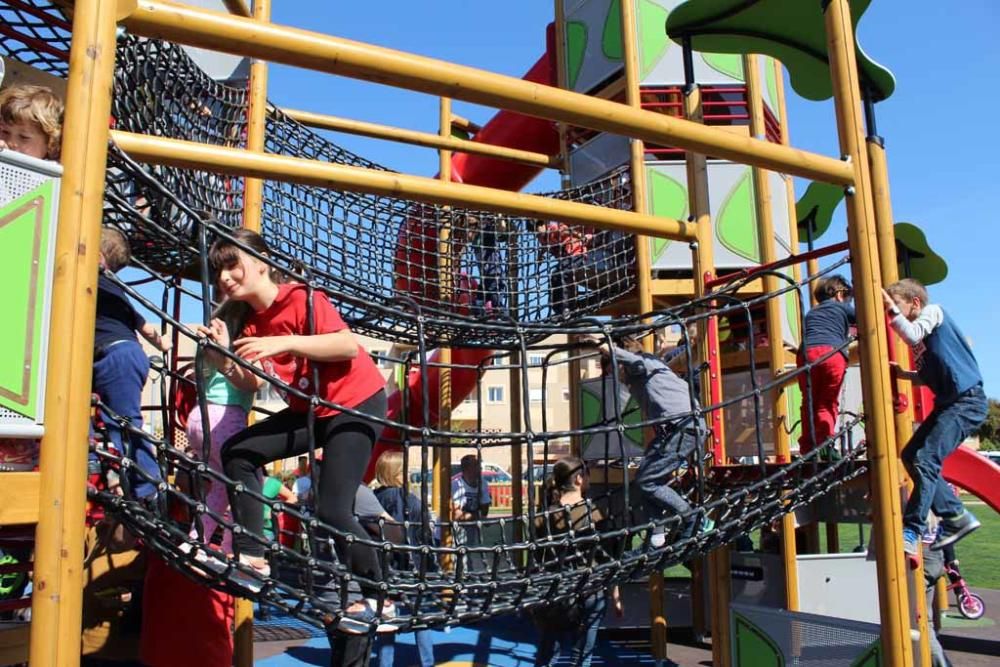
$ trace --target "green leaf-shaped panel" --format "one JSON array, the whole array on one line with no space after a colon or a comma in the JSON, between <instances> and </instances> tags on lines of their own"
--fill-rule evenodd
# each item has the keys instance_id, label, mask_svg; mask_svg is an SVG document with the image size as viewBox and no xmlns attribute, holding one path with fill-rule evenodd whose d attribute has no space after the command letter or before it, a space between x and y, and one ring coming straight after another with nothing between
<instances>
[{"instance_id":1,"label":"green leaf-shaped panel","mask_svg":"<svg viewBox=\"0 0 1000 667\"><path fill-rule=\"evenodd\" d=\"M905 222L899 222L894 227L894 232L896 243L898 270L900 277L909 277L917 279L925 285L930 285L942 282L948 276L948 268L945 260L933 251L923 231L915 225Z\"/></svg>"},{"instance_id":2,"label":"green leaf-shaped panel","mask_svg":"<svg viewBox=\"0 0 1000 667\"><path fill-rule=\"evenodd\" d=\"M640 77L645 78L664 57L672 43L665 34L664 27L668 14L667 10L650 0L639 0L636 6L637 10L637 22L638 48L640 64Z\"/></svg>"},{"instance_id":3,"label":"green leaf-shaped panel","mask_svg":"<svg viewBox=\"0 0 1000 667\"><path fill-rule=\"evenodd\" d=\"M788 70L793 89L807 99L820 101L830 98L832 94L822 3L817 0L689 0L672 11L667 21L666 28L670 38L679 43L686 37L690 37L694 49L704 52L745 54L756 53L772 56L783 63ZM861 83L875 101L884 100L894 92L895 81L891 72L868 57L858 45L856 49ZM852 18L856 33L857 22L872 0L851 0Z\"/></svg>"},{"instance_id":4,"label":"green leaf-shaped panel","mask_svg":"<svg viewBox=\"0 0 1000 667\"><path fill-rule=\"evenodd\" d=\"M588 30L585 22L571 21L566 24L566 38L567 42L566 49L568 86L571 90L574 88L582 67L587 47L588 35Z\"/></svg>"},{"instance_id":5,"label":"green leaf-shaped panel","mask_svg":"<svg viewBox=\"0 0 1000 667\"><path fill-rule=\"evenodd\" d=\"M612 0L609 6L608 12L605 19L602 37L602 50L606 58L613 61L622 60L623 56L621 19L621 9L620 0Z\"/></svg>"},{"instance_id":6,"label":"green leaf-shaped panel","mask_svg":"<svg viewBox=\"0 0 1000 667\"><path fill-rule=\"evenodd\" d=\"M702 53L701 57L707 65L721 74L739 81L743 81L744 77L743 64L741 56L733 54L723 53Z\"/></svg>"},{"instance_id":7,"label":"green leaf-shaped panel","mask_svg":"<svg viewBox=\"0 0 1000 667\"><path fill-rule=\"evenodd\" d=\"M811 232L813 241L818 240L829 228L835 211L844 196L844 189L840 186L817 182L813 182L808 187L806 191L796 204L796 218L798 222L798 235L800 243L806 243Z\"/></svg>"},{"instance_id":8,"label":"green leaf-shaped panel","mask_svg":"<svg viewBox=\"0 0 1000 667\"><path fill-rule=\"evenodd\" d=\"M780 648L764 631L740 614L733 613L735 639L733 649L735 659L734 664L738 667L784 667L785 661Z\"/></svg>"},{"instance_id":9,"label":"green leaf-shaped panel","mask_svg":"<svg viewBox=\"0 0 1000 667\"><path fill-rule=\"evenodd\" d=\"M648 184L650 207L650 213L655 216L673 219L686 219L688 208L688 198L686 186L668 175L655 169L648 169ZM651 261L655 263L671 243L669 239L651 238Z\"/></svg>"},{"instance_id":10,"label":"green leaf-shaped panel","mask_svg":"<svg viewBox=\"0 0 1000 667\"><path fill-rule=\"evenodd\" d=\"M750 169L746 168L732 189L726 196L721 207L716 224L716 233L721 244L730 251L748 260L759 261L760 254L758 245L752 174Z\"/></svg>"}]
</instances>

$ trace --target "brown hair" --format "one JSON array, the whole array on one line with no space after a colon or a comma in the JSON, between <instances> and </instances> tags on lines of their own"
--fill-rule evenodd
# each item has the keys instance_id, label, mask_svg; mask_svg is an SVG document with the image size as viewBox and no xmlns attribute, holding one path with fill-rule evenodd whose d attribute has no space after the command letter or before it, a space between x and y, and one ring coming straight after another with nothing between
<instances>
[{"instance_id":1,"label":"brown hair","mask_svg":"<svg viewBox=\"0 0 1000 667\"><path fill-rule=\"evenodd\" d=\"M814 290L814 296L819 303L835 298L838 293L846 292L849 299L853 293L852 287L849 282L841 275L832 275L819 280Z\"/></svg>"},{"instance_id":2,"label":"brown hair","mask_svg":"<svg viewBox=\"0 0 1000 667\"><path fill-rule=\"evenodd\" d=\"M236 265L239 261L239 251L245 247L258 254L266 257L270 255L270 249L260 234L244 228L230 230L229 234L232 238L218 238L209 249L209 263L212 281L216 283L222 270ZM284 274L277 268L271 267L269 272L271 280L276 283L284 282Z\"/></svg>"},{"instance_id":3,"label":"brown hair","mask_svg":"<svg viewBox=\"0 0 1000 667\"><path fill-rule=\"evenodd\" d=\"M131 252L127 239L121 231L112 227L104 226L101 234L100 251L103 256L106 268L111 271L116 273L122 268L128 265L131 260Z\"/></svg>"},{"instance_id":4,"label":"brown hair","mask_svg":"<svg viewBox=\"0 0 1000 667\"><path fill-rule=\"evenodd\" d=\"M922 306L929 304L929 295L924 285L918 281L912 278L905 278L894 283L886 287L886 291L893 297L900 297L907 300L919 299Z\"/></svg>"},{"instance_id":5,"label":"brown hair","mask_svg":"<svg viewBox=\"0 0 1000 667\"><path fill-rule=\"evenodd\" d=\"M59 159L64 106L61 100L47 87L32 85L14 85L0 92L0 124L35 123L47 137L47 158L54 160Z\"/></svg>"},{"instance_id":6,"label":"brown hair","mask_svg":"<svg viewBox=\"0 0 1000 667\"><path fill-rule=\"evenodd\" d=\"M540 509L543 510L558 503L562 494L572 491L574 487L574 481L577 474L587 474L587 463L578 457L562 457L552 465L552 471L544 482L543 493L540 499Z\"/></svg>"},{"instance_id":7,"label":"brown hair","mask_svg":"<svg viewBox=\"0 0 1000 667\"><path fill-rule=\"evenodd\" d=\"M380 485L387 487L398 487L403 474L403 457L402 452L391 450L382 453L376 463L375 476Z\"/></svg>"}]
</instances>

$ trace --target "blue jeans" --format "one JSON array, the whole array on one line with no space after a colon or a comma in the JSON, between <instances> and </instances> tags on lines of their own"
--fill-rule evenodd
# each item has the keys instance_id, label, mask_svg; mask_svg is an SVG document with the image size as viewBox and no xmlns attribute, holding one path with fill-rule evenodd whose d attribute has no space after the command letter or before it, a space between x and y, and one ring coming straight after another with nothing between
<instances>
[{"instance_id":1,"label":"blue jeans","mask_svg":"<svg viewBox=\"0 0 1000 667\"><path fill-rule=\"evenodd\" d=\"M393 667L394 664L396 633L381 633L376 636L376 667ZM415 632L416 643L421 667L434 667L435 663L433 647L433 630L420 630Z\"/></svg>"},{"instance_id":2,"label":"blue jeans","mask_svg":"<svg viewBox=\"0 0 1000 667\"><path fill-rule=\"evenodd\" d=\"M103 404L115 415L128 420L133 428L141 429L143 422L141 411L142 391L149 372L149 361L138 340L118 342L95 352L92 380L92 391L98 394ZM156 480L161 479L154 449L148 441L131 432L125 434L115 418L102 408L98 415L107 427L109 438L117 451L126 455L149 477ZM135 469L130 469L129 480L135 498L146 498L156 492L156 486Z\"/></svg>"},{"instance_id":3,"label":"blue jeans","mask_svg":"<svg viewBox=\"0 0 1000 667\"><path fill-rule=\"evenodd\" d=\"M912 530L918 535L923 535L929 510L944 519L952 519L965 512L962 503L942 477L941 472L944 460L968 437L973 434L984 421L987 414L987 400L980 384L963 394L949 405L935 408L914 434L902 452L902 460L915 485L903 513L903 527Z\"/></svg>"},{"instance_id":4,"label":"blue jeans","mask_svg":"<svg viewBox=\"0 0 1000 667\"><path fill-rule=\"evenodd\" d=\"M570 627L540 627L540 637L535 660L535 667L549 667L558 658L561 646L573 643L570 666L575 667L590 667L599 629L604 617L607 603L604 590L582 599L581 604L581 615L578 623Z\"/></svg>"},{"instance_id":5,"label":"blue jeans","mask_svg":"<svg viewBox=\"0 0 1000 667\"><path fill-rule=\"evenodd\" d=\"M636 483L648 504L652 506L653 510L661 514L676 515L688 512L691 508L690 504L676 491L669 484L675 471L683 465L695 451L701 449L701 434L695 427L674 426L669 423L658 429L657 435L646 450L636 475Z\"/></svg>"}]
</instances>

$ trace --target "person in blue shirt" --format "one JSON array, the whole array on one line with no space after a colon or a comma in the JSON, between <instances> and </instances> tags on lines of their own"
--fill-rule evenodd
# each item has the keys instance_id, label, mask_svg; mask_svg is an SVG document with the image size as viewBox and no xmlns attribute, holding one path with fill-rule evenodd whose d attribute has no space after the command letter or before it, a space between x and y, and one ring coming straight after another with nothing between
<instances>
[{"instance_id":1,"label":"person in blue shirt","mask_svg":"<svg viewBox=\"0 0 1000 667\"><path fill-rule=\"evenodd\" d=\"M838 274L819 279L814 292L818 304L805 315L803 338L797 357L799 368L810 365L809 371L798 373L798 382L803 399L801 405L801 435L799 439L799 453L804 456L818 446L826 446L837 429L840 395L848 364L848 345L851 326L856 324L856 314L851 304L852 288L845 278Z\"/></svg>"},{"instance_id":2,"label":"person in blue shirt","mask_svg":"<svg viewBox=\"0 0 1000 667\"><path fill-rule=\"evenodd\" d=\"M913 435L902 452L902 459L915 485L903 513L903 539L905 553L916 556L920 548L920 536L924 533L930 509L940 518L938 537L930 549L939 550L963 538L981 525L974 515L965 508L955 493L942 477L942 463L965 439L976 432L987 416L987 401L978 364L966 339L949 315L938 305L930 303L926 288L915 279L905 279L888 286L883 293L883 300L893 329L912 349L915 371L906 371L894 364L895 375L929 387L935 395L934 409Z\"/></svg>"},{"instance_id":3,"label":"person in blue shirt","mask_svg":"<svg viewBox=\"0 0 1000 667\"><path fill-rule=\"evenodd\" d=\"M160 336L156 328L139 314L120 285L108 277L108 273L116 273L129 264L131 257L130 247L124 235L116 229L105 226L101 233L100 263L103 270L98 279L92 383L92 391L99 395L103 406L98 413L106 427L110 442L120 454L127 454L142 472L131 471L130 479L134 496L140 500L156 495L156 484L161 477L153 445L137 434L143 423L141 408L142 392L151 364L137 337L137 333L162 352L167 352L171 346L169 340ZM126 419L134 430L126 433L118 419Z\"/></svg>"}]
</instances>

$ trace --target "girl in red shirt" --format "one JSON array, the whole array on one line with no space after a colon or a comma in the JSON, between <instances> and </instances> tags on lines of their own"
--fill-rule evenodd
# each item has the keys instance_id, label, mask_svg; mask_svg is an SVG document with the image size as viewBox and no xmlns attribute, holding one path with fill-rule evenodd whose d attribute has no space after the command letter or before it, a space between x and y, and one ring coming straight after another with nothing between
<instances>
[{"instance_id":1,"label":"girl in red shirt","mask_svg":"<svg viewBox=\"0 0 1000 667\"><path fill-rule=\"evenodd\" d=\"M370 538L353 513L354 497L383 426L386 410L385 382L372 359L360 345L324 293L312 290L312 323L309 316L310 289L302 283L284 283L266 262L241 249L245 247L265 257L269 252L260 235L243 229L231 232L235 242L223 238L212 245L209 258L214 278L226 299L245 302L253 309L238 339L233 342L234 353L248 363L247 368L228 359L218 370L236 384L254 375L248 364L256 365L284 385L275 384L289 407L226 440L221 452L225 474L252 493L231 493L231 505L246 531L233 538L242 563L267 576L271 572L264 556L263 507L252 495L262 493L258 470L268 463L309 451L308 413L313 395L323 401L315 406L314 448L324 450L316 505L318 518L338 531L334 536L340 558L358 578L364 599L350 606L340 628L364 632L379 615L375 592L383 576L375 549L356 543L349 546L343 535L349 532L366 541ZM200 331L225 349L229 347L227 328L212 325ZM391 602L381 608L382 619L392 614ZM361 414L346 413L345 408Z\"/></svg>"}]
</instances>

